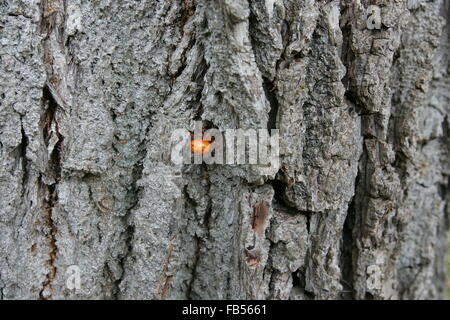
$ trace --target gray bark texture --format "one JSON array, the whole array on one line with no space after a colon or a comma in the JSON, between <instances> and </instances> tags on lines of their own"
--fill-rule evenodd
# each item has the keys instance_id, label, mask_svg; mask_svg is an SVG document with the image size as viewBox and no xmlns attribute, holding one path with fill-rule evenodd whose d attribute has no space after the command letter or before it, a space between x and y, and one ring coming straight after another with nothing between
<instances>
[{"instance_id":1,"label":"gray bark texture","mask_svg":"<svg viewBox=\"0 0 450 320\"><path fill-rule=\"evenodd\" d=\"M450 193L450 133L449 0L144 0L0 0L0 299L440 299L445 285L444 261L446 250ZM280 166L270 176L257 165L185 165L179 169L170 162L170 136L177 127L192 130L199 119L207 126L222 129L280 129ZM367 24L369 5L381 8L381 28L372 30ZM81 288L68 287L68 267L79 267Z\"/></svg>"}]
</instances>

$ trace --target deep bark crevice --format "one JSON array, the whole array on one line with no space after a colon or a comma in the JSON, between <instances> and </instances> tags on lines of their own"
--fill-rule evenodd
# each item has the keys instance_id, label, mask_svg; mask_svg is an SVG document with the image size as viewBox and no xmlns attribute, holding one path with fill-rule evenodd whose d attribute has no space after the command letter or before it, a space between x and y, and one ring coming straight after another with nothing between
<instances>
[{"instance_id":1,"label":"deep bark crevice","mask_svg":"<svg viewBox=\"0 0 450 320\"><path fill-rule=\"evenodd\" d=\"M138 186L138 181L142 180L144 167L143 161L145 161L147 154L146 145L147 147L148 132L152 126L152 117L154 113L150 111L147 120L148 122L145 128L145 132L144 137L140 143L138 149L138 157L131 169L131 174L132 178L131 185L127 193L127 198L130 199L129 204L126 209L125 214L120 218L125 228L124 235L125 249L123 253L119 255L119 260L118 264L121 270L121 276L113 281L112 297L116 300L120 299L121 293L120 285L125 277L126 269L126 263L133 250L133 243L135 228L132 219L133 210L137 208L142 198L142 187Z\"/></svg>"},{"instance_id":2,"label":"deep bark crevice","mask_svg":"<svg viewBox=\"0 0 450 320\"><path fill-rule=\"evenodd\" d=\"M193 261L193 264L191 268L191 277L186 292L186 296L188 300L198 299L198 294L194 290L194 285L200 275L198 270L201 264L202 257L201 254L203 250L211 239L212 210L212 200L208 195L207 200L207 202L204 214L201 218L201 221L196 220L196 222L203 231L204 232L202 236L194 235L196 243L196 248ZM209 179L208 168L209 166L202 162L201 166L200 179L206 179L206 195L210 194L211 186L211 182ZM185 200L192 206L192 207L196 212L198 205L197 201L191 198L187 190L187 185L183 190Z\"/></svg>"},{"instance_id":3,"label":"deep bark crevice","mask_svg":"<svg viewBox=\"0 0 450 320\"><path fill-rule=\"evenodd\" d=\"M114 281L112 293L113 299L118 300L120 297L121 292L120 288L120 284L121 284L123 279L124 279L126 269L125 268L125 264L129 256L132 251L133 238L134 232L135 229L133 225L129 224L125 231L125 244L126 250L123 254L123 255L119 257L119 261L118 263L121 269L121 274L120 278L119 278Z\"/></svg>"},{"instance_id":4,"label":"deep bark crevice","mask_svg":"<svg viewBox=\"0 0 450 320\"><path fill-rule=\"evenodd\" d=\"M267 129L277 129L277 119L278 115L279 105L277 97L277 89L276 85L267 78L263 76L262 78L263 80L263 87L265 94L266 98L268 101L270 105L270 109L268 117ZM271 134L271 132L268 133Z\"/></svg>"},{"instance_id":5,"label":"deep bark crevice","mask_svg":"<svg viewBox=\"0 0 450 320\"><path fill-rule=\"evenodd\" d=\"M46 171L40 174L39 181L39 186L43 194L43 219L48 231L46 235L49 247L48 272L42 285L42 289L39 294L41 299L50 299L53 294L53 281L57 273L56 262L58 251L56 236L58 232L54 219L54 210L58 201L58 183L61 181L62 169L61 163L62 159L62 151L64 138L60 132L57 117L58 108L64 108L58 102L57 92L53 90L52 85L58 83L58 78L54 73L53 65L54 61L53 55L49 46L50 36L55 31L61 41L63 33L63 22L59 21L57 15L61 15L64 21L65 3L58 1L51 3L47 0L42 0L40 4L41 6L41 21L40 30L44 37L42 41L44 65L46 69L47 76L47 80L42 93L42 104L44 108L44 112L41 116L40 123L42 130L42 135L48 154Z\"/></svg>"},{"instance_id":6,"label":"deep bark crevice","mask_svg":"<svg viewBox=\"0 0 450 320\"><path fill-rule=\"evenodd\" d=\"M193 74L192 80L197 84L197 93L195 99L192 106L194 110L194 115L193 120L201 120L204 110L202 102L202 93L205 83L205 77L209 67L206 60L204 56L203 56L200 64L196 68ZM216 94L221 95L221 93L219 92Z\"/></svg>"},{"instance_id":7,"label":"deep bark crevice","mask_svg":"<svg viewBox=\"0 0 450 320\"><path fill-rule=\"evenodd\" d=\"M195 1L196 0L182 0L181 3L182 8L181 9L180 27L182 35L184 32L184 27L188 21L195 13L196 8Z\"/></svg>"},{"instance_id":8,"label":"deep bark crevice","mask_svg":"<svg viewBox=\"0 0 450 320\"><path fill-rule=\"evenodd\" d=\"M57 118L57 110L59 106L50 91L47 85L43 88L43 95L44 105L47 107L44 113L42 118L43 134L44 141L47 147L52 147L49 157L49 172L54 179L58 181L61 177L62 169L61 164L62 150L63 146L64 138L60 132L58 123ZM53 146L49 146L52 139Z\"/></svg>"},{"instance_id":9,"label":"deep bark crevice","mask_svg":"<svg viewBox=\"0 0 450 320\"><path fill-rule=\"evenodd\" d=\"M186 292L186 299L189 300L194 300L193 295L193 286L195 281L197 277L198 266L200 258L200 251L201 247L200 243L202 239L197 236L195 238L196 244L196 248L194 256L194 260L193 264L191 268L191 277L188 284Z\"/></svg>"},{"instance_id":10,"label":"deep bark crevice","mask_svg":"<svg viewBox=\"0 0 450 320\"><path fill-rule=\"evenodd\" d=\"M64 138L60 133L56 116L58 105L52 95L48 87L46 85L43 90L43 104L46 108L41 120L42 130L44 141L47 148L52 148L49 155L47 170L44 174L51 178L54 182L49 184L40 175L40 186L43 191L44 196L43 209L43 214L44 222L48 230L46 236L48 240L49 252L49 257L48 261L49 271L43 284L43 287L39 294L41 299L49 299L52 295L52 282L56 275L57 270L56 266L56 262L58 250L56 243L56 235L58 231L53 217L54 213L54 209L58 201L57 186L61 178L61 156L62 146ZM51 140L53 140L53 145L49 145Z\"/></svg>"},{"instance_id":11,"label":"deep bark crevice","mask_svg":"<svg viewBox=\"0 0 450 320\"><path fill-rule=\"evenodd\" d=\"M44 190L45 195L43 207L44 211L44 222L48 230L46 234L49 250L49 258L47 262L49 270L43 283L42 288L39 294L39 297L44 300L51 298L53 291L52 283L57 273L56 262L58 250L56 243L56 239L57 229L53 219L53 211L58 199L57 198L56 185L47 185L41 181L41 186Z\"/></svg>"},{"instance_id":12,"label":"deep bark crevice","mask_svg":"<svg viewBox=\"0 0 450 320\"><path fill-rule=\"evenodd\" d=\"M22 188L22 198L26 197L25 196L29 173L28 168L29 165L27 157L27 149L29 141L29 140L25 132L23 124L23 118L21 115L20 119L21 127L21 141L19 147L19 152L20 152L19 156L21 160L22 166L22 182L21 180Z\"/></svg>"},{"instance_id":13,"label":"deep bark crevice","mask_svg":"<svg viewBox=\"0 0 450 320\"><path fill-rule=\"evenodd\" d=\"M341 298L346 299L353 299L353 265L354 261L353 256L354 245L353 232L356 212L356 187L355 189L355 194L349 204L346 217L344 222L342 234L342 239L340 253L340 267L342 276L341 283L344 289L341 293ZM359 172L356 179L355 186L358 185L360 177Z\"/></svg>"}]
</instances>

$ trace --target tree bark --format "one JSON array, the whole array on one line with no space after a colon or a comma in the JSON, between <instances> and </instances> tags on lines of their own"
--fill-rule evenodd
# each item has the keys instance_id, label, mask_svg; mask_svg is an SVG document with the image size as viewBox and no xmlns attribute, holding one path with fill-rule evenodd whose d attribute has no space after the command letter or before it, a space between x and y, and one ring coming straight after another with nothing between
<instances>
[{"instance_id":1,"label":"tree bark","mask_svg":"<svg viewBox=\"0 0 450 320\"><path fill-rule=\"evenodd\" d=\"M450 193L450 133L449 0L343 0L339 1L257 0L95 0L0 0L0 299L441 299L445 284L444 261L446 250ZM280 129L280 165L273 175L264 174L259 165L184 165L180 170L170 162L170 136L177 127L193 130L195 121L220 129ZM380 28L369 28L370 4L381 8ZM69 267L79 268L81 287L68 287Z\"/></svg>"}]
</instances>

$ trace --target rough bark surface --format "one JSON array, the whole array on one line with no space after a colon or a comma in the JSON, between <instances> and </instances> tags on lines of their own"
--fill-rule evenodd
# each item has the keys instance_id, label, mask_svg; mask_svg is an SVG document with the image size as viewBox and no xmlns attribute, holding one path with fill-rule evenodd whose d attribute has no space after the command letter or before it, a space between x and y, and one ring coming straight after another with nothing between
<instances>
[{"instance_id":1,"label":"rough bark surface","mask_svg":"<svg viewBox=\"0 0 450 320\"><path fill-rule=\"evenodd\" d=\"M0 299L433 299L442 297L450 194L450 130L449 1L403 0L320 0L122 0L0 0ZM255 165L186 165L179 169L170 163L170 134L177 128L193 129L196 119L219 129L278 128L281 134L281 166L270 176ZM74 264L81 269L81 288L73 291L66 286L68 268ZM368 5L381 7L381 30L367 29Z\"/></svg>"}]
</instances>

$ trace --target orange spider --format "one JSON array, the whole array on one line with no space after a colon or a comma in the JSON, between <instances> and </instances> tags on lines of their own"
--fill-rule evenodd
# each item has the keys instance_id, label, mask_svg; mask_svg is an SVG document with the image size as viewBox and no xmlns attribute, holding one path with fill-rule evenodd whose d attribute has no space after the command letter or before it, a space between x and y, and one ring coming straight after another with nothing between
<instances>
[{"instance_id":1,"label":"orange spider","mask_svg":"<svg viewBox=\"0 0 450 320\"><path fill-rule=\"evenodd\" d=\"M190 148L191 152L197 155L201 155L209 153L211 151L212 147L211 141L204 140L200 139L202 138L201 136L199 140L194 134L191 135L195 138L191 141Z\"/></svg>"}]
</instances>

